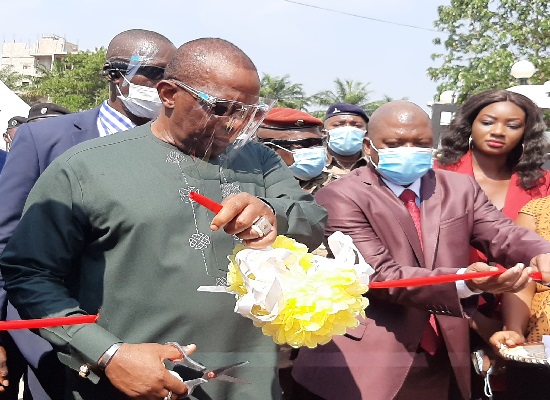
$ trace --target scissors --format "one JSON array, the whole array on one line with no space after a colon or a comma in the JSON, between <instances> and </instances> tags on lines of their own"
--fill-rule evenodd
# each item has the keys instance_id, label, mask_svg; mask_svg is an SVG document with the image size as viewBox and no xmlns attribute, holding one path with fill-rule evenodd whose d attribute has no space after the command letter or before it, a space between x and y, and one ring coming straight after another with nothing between
<instances>
[{"instance_id":1,"label":"scissors","mask_svg":"<svg viewBox=\"0 0 550 400\"><path fill-rule=\"evenodd\" d=\"M189 388L186 394L178 397L178 399L184 399L188 397L192 394L196 387L208 382L211 380L217 380L243 384L249 384L250 382L228 375L225 373L248 363L248 361L240 362L229 365L212 370L190 358L184 348L178 342L167 342L166 344L174 347L180 351L183 357L179 359L170 359L176 365L180 365L201 372L202 376L198 378L184 381L182 382Z\"/></svg>"}]
</instances>

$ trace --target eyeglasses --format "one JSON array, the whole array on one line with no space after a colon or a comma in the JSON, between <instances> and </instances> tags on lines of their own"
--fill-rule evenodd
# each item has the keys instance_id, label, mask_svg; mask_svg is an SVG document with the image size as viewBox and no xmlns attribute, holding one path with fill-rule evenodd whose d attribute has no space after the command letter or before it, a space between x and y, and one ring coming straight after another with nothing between
<instances>
[{"instance_id":1,"label":"eyeglasses","mask_svg":"<svg viewBox=\"0 0 550 400\"><path fill-rule=\"evenodd\" d=\"M270 107L266 103L261 103L250 105L245 104L241 102L232 100L221 99L198 90L174 78L170 78L168 79L189 93L198 101L209 108L209 109L214 115L226 117L232 116L240 114L240 118L244 118L250 111L259 111L267 113Z\"/></svg>"},{"instance_id":2,"label":"eyeglasses","mask_svg":"<svg viewBox=\"0 0 550 400\"><path fill-rule=\"evenodd\" d=\"M269 146L278 147L287 150L294 150L302 148L306 148L318 146L324 146L326 142L326 137L320 137L318 138L308 138L293 140L270 139L268 138L258 138L257 140L265 145Z\"/></svg>"},{"instance_id":3,"label":"eyeglasses","mask_svg":"<svg viewBox=\"0 0 550 400\"><path fill-rule=\"evenodd\" d=\"M141 65L132 73L136 74L141 75L151 80L160 80L164 77L165 68L163 67L151 65ZM120 61L113 61L109 63L108 71L117 71L122 75L126 75L129 69L129 63Z\"/></svg>"}]
</instances>

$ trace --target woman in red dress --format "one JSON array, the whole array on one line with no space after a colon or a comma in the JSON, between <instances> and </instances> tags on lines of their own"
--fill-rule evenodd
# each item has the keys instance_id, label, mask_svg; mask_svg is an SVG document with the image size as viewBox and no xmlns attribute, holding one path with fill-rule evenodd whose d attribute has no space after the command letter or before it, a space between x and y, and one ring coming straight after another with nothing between
<instances>
[{"instance_id":1,"label":"woman in red dress","mask_svg":"<svg viewBox=\"0 0 550 400\"><path fill-rule=\"evenodd\" d=\"M527 97L507 90L490 90L469 97L453 118L447 132L443 135L440 148L436 156L436 167L470 175L474 178L494 205L508 217L515 220L521 208L531 200L547 196L550 192L550 172L541 168L546 156L545 126L540 109ZM494 332L502 329L502 323L498 311L499 299L485 293L480 299L479 312L473 315L471 321L472 329L476 332L471 339L475 350L487 343ZM490 367L489 359L483 356L483 352L473 353L474 364L483 376ZM489 262L482 252L472 248L470 262ZM473 389L480 384L474 380Z\"/></svg>"}]
</instances>

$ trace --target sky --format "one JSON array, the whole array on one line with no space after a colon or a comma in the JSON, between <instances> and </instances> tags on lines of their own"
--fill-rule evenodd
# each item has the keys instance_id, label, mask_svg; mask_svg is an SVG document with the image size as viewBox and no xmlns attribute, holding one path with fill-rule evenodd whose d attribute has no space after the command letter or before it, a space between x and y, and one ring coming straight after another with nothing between
<instances>
[{"instance_id":1,"label":"sky","mask_svg":"<svg viewBox=\"0 0 550 400\"><path fill-rule=\"evenodd\" d=\"M24 42L32 44L43 34L57 34L78 45L80 50L92 50L101 46L106 47L113 36L127 29L140 28L156 31L166 36L178 46L190 40L202 37L218 37L231 41L249 55L261 73L279 76L288 74L293 83L301 83L308 96L323 90L335 90L334 80L338 78L368 83L372 102L387 95L393 98L407 98L426 109L426 102L434 99L437 83L430 80L426 73L427 68L440 66L429 57L432 53L444 51L442 47L433 45L432 40L444 35L435 31L433 24L438 17L437 6L449 4L450 0L290 0L314 6L396 23L390 24L300 5L286 0L188 0L156 1L144 0L122 1L70 0L19 0L2 3L3 14L1 32L3 42ZM426 29L416 29L395 24L412 25Z\"/></svg>"}]
</instances>

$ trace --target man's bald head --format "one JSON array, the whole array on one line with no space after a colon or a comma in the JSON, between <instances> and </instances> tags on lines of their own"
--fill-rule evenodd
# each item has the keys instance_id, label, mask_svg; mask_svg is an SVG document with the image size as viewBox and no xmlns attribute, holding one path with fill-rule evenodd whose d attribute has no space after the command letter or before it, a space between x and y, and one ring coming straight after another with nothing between
<instances>
[{"instance_id":1,"label":"man's bald head","mask_svg":"<svg viewBox=\"0 0 550 400\"><path fill-rule=\"evenodd\" d=\"M371 116L369 123L369 136L372 140L385 129L386 124L390 123L399 123L404 125L420 123L420 124L430 126L431 131L431 121L427 113L419 106L411 102L403 100L397 100L385 104L376 109Z\"/></svg>"},{"instance_id":2,"label":"man's bald head","mask_svg":"<svg viewBox=\"0 0 550 400\"><path fill-rule=\"evenodd\" d=\"M233 44L225 40L217 38L201 38L186 43L178 48L176 54L165 70L165 79L173 78L187 83L191 85L208 82L211 74L234 69L239 69L256 71L255 65L245 53L239 48Z\"/></svg>"},{"instance_id":3,"label":"man's bald head","mask_svg":"<svg viewBox=\"0 0 550 400\"><path fill-rule=\"evenodd\" d=\"M165 47L169 46L174 47L173 43L166 37L156 32L140 29L132 29L120 33L113 38L109 44L106 56L108 60L114 58L123 58L128 59L133 55L150 58L154 57L161 47Z\"/></svg>"},{"instance_id":4,"label":"man's bald head","mask_svg":"<svg viewBox=\"0 0 550 400\"><path fill-rule=\"evenodd\" d=\"M364 140L364 151L366 155L371 157L372 161L377 164L379 160L379 155L377 149L404 147L410 147L431 148L433 144L433 134L431 120L425 111L415 104L407 101L398 100L387 103L379 107L371 116L369 123L369 137Z\"/></svg>"}]
</instances>

